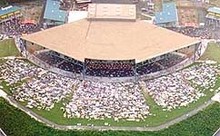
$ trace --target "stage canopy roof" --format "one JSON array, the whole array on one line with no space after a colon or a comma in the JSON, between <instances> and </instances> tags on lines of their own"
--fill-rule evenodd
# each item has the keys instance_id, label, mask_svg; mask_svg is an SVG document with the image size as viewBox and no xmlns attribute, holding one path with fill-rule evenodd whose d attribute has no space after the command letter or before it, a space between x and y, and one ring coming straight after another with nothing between
<instances>
[{"instance_id":1,"label":"stage canopy roof","mask_svg":"<svg viewBox=\"0 0 220 136\"><path fill-rule=\"evenodd\" d=\"M47 48L76 59L82 61L86 58L106 60L121 60L136 59L136 62L139 62L180 49L199 42L199 41L193 38L171 31L146 22L138 21L134 22L130 21L89 21L85 19L66 24L52 28L32 34L23 36L22 39L32 42Z\"/></svg>"}]
</instances>

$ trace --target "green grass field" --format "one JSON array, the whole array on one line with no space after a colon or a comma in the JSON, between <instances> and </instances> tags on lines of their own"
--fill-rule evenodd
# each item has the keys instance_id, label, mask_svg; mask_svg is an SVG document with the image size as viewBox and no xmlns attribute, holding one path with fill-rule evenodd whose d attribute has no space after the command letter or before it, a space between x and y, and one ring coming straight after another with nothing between
<instances>
[{"instance_id":1,"label":"green grass field","mask_svg":"<svg viewBox=\"0 0 220 136\"><path fill-rule=\"evenodd\" d=\"M18 56L19 54L19 52L15 45L14 40L12 39L8 39L6 40L0 41L0 57L13 56Z\"/></svg>"},{"instance_id":2,"label":"green grass field","mask_svg":"<svg viewBox=\"0 0 220 136\"><path fill-rule=\"evenodd\" d=\"M151 113L157 115L155 116L150 116L145 119L145 121L136 122L132 121L126 121L120 120L120 122L116 122L112 119L98 120L91 119L93 120L82 119L76 118L69 119L63 117L63 114L60 108L63 105L60 103L56 104L54 108L51 111L33 109L34 112L49 120L58 124L67 125L76 125L77 123L81 123L82 125L93 124L98 126L102 126L106 122L107 122L113 126L157 126L165 123L180 116L185 114L190 111L201 105L205 102L209 100L214 94L216 92L212 92L208 90L205 91L206 96L202 97L197 101L193 103L192 103L185 107L181 107L180 109L175 109L171 111L163 111L161 107L156 104L151 97L146 94L144 95L146 99L147 103L150 107L150 111ZM216 88L220 87L220 77L217 81L216 85L213 89L215 90Z\"/></svg>"},{"instance_id":3,"label":"green grass field","mask_svg":"<svg viewBox=\"0 0 220 136\"><path fill-rule=\"evenodd\" d=\"M40 123L36 121L18 109L12 106L7 102L4 99L0 98L0 128L2 128L8 136L210 136L219 128L220 124L220 105L217 103L211 105L206 109L191 117L181 122L161 131L153 132L146 132L124 131L62 131L47 127Z\"/></svg>"},{"instance_id":4,"label":"green grass field","mask_svg":"<svg viewBox=\"0 0 220 136\"><path fill-rule=\"evenodd\" d=\"M207 49L206 51L200 59L203 60L213 60L218 62L219 64L220 62L220 45L219 44L211 43L210 44Z\"/></svg>"}]
</instances>

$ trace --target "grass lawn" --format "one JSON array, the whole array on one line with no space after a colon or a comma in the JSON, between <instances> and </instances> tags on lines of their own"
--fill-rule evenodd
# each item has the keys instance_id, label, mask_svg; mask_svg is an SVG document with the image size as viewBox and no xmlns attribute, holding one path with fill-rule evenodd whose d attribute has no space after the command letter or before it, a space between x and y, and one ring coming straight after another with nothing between
<instances>
[{"instance_id":1,"label":"grass lawn","mask_svg":"<svg viewBox=\"0 0 220 136\"><path fill-rule=\"evenodd\" d=\"M18 109L12 106L2 98L0 98L0 126L8 136L33 136L37 135L44 136L210 136L219 128L220 124L220 105L217 103L211 105L206 109L191 117L185 120L166 129L160 131L154 132L146 132L124 131L70 131L62 131L47 127L40 123L36 121L26 114Z\"/></svg>"},{"instance_id":2,"label":"grass lawn","mask_svg":"<svg viewBox=\"0 0 220 136\"><path fill-rule=\"evenodd\" d=\"M18 56L20 54L18 50L15 45L15 43L13 39L5 39L7 40L0 41L0 57L13 56Z\"/></svg>"},{"instance_id":3,"label":"grass lawn","mask_svg":"<svg viewBox=\"0 0 220 136\"><path fill-rule=\"evenodd\" d=\"M161 106L158 106L150 96L146 93L144 93L144 95L147 101L147 103L150 107L150 109L151 113L157 115L155 116L151 116L146 119L146 124L147 122L149 126L157 126L167 122L187 113L187 112L191 111L197 107L198 107L204 103L205 102L209 100L213 96L215 92L211 92L209 89L204 92L206 96L200 98L195 102L192 103L185 107L180 107L179 109L175 109L170 111L163 111ZM215 87L213 87L214 90L220 87L220 79L219 77L216 83Z\"/></svg>"},{"instance_id":4,"label":"grass lawn","mask_svg":"<svg viewBox=\"0 0 220 136\"><path fill-rule=\"evenodd\" d=\"M6 85L7 83L8 82L3 81L1 82L0 83L0 84L3 88L3 92L4 90L7 94L12 95L11 88L11 87Z\"/></svg>"},{"instance_id":5,"label":"grass lawn","mask_svg":"<svg viewBox=\"0 0 220 136\"><path fill-rule=\"evenodd\" d=\"M76 125L77 123L81 123L82 125L93 124L99 126L103 126L105 122L107 122L113 126L157 126L167 122L180 116L185 114L190 111L201 105L205 102L209 100L213 96L215 92L210 92L209 89L204 92L207 96L202 97L197 101L193 103L192 103L185 107L181 107L180 109L175 109L171 111L164 111L163 112L162 107L158 106L148 94L143 91L143 93L146 99L147 103L150 107L150 112L154 115L149 116L143 121L138 122L130 121L120 120L120 122L116 122L112 119L98 120L91 119L91 120L77 118L67 119L69 118L64 118L63 115L62 110L61 112L60 107L62 107L62 102L55 104L55 106L51 111L33 109L34 112L55 123L65 125ZM213 86L214 90L220 87L220 79L219 77L214 88Z\"/></svg>"},{"instance_id":6,"label":"grass lawn","mask_svg":"<svg viewBox=\"0 0 220 136\"><path fill-rule=\"evenodd\" d=\"M220 45L219 44L211 43L210 43L206 51L202 56L200 59L201 60L208 60L206 59L210 60L213 60L218 62L219 64L220 62Z\"/></svg>"}]
</instances>

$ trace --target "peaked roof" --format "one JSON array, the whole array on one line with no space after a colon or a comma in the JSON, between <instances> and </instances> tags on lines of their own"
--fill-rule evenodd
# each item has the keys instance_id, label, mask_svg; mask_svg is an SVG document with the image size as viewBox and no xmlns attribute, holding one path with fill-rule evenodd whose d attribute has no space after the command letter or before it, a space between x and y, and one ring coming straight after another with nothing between
<instances>
[{"instance_id":1,"label":"peaked roof","mask_svg":"<svg viewBox=\"0 0 220 136\"><path fill-rule=\"evenodd\" d=\"M22 39L32 42L47 48L76 59L82 61L86 58L94 59L107 60L123 60L136 59L137 62L139 62L164 54L171 52L190 45L199 42L199 41L195 39L172 31L159 27L155 25L140 21L133 22L129 21L90 21L83 19L78 21L48 29L32 34L23 36Z\"/></svg>"}]
</instances>

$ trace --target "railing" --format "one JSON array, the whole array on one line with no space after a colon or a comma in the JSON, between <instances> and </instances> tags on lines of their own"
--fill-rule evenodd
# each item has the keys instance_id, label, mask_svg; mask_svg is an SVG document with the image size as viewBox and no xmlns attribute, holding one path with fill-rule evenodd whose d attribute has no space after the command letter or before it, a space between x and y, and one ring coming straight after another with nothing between
<instances>
[{"instance_id":1,"label":"railing","mask_svg":"<svg viewBox=\"0 0 220 136\"><path fill-rule=\"evenodd\" d=\"M143 80L147 80L151 79L165 75L169 74L176 71L181 70L183 68L188 66L194 62L194 58L188 58L183 61L169 68L163 70L148 74L140 76L139 75L139 79Z\"/></svg>"},{"instance_id":2,"label":"railing","mask_svg":"<svg viewBox=\"0 0 220 136\"><path fill-rule=\"evenodd\" d=\"M172 73L172 72L177 71L187 66L188 66L194 62L194 56L193 56L190 58L186 59L180 63L179 63L176 65L167 69L163 70L148 74L135 77L136 76L130 77L101 77L89 76L75 73L63 70L59 68L54 67L45 62L33 55L29 53L27 53L26 56L27 59L38 66L48 70L49 71L60 74L67 77L81 79L97 81L102 81L106 82L107 81L114 82L131 81L135 81L136 79L145 80L153 79L154 78Z\"/></svg>"}]
</instances>

